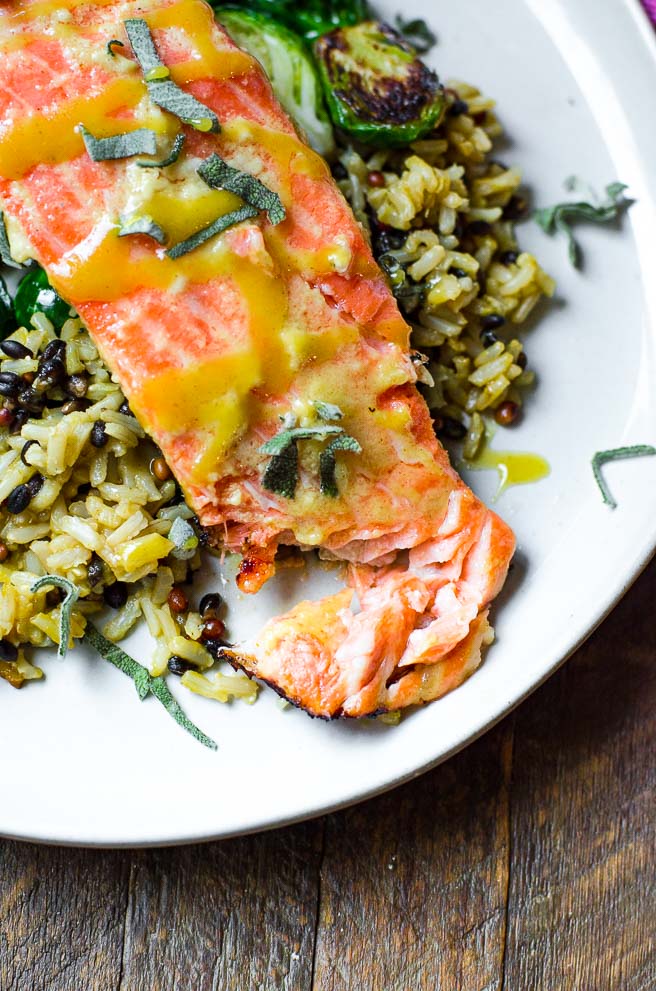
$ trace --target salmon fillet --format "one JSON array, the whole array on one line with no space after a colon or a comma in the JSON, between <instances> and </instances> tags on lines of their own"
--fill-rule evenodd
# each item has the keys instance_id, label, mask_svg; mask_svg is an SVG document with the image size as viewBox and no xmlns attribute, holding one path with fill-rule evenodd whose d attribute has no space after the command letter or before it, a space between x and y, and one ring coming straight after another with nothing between
<instances>
[{"instance_id":1,"label":"salmon fillet","mask_svg":"<svg viewBox=\"0 0 656 991\"><path fill-rule=\"evenodd\" d=\"M15 255L37 259L61 295L75 307L143 425L154 438L214 543L244 555L237 584L246 592L256 591L273 573L279 545L320 548L323 556L347 563L347 587L332 598L300 604L227 656L315 716L359 716L428 701L455 687L475 669L491 636L487 611L504 580L514 546L513 532L460 481L435 436L427 407L416 388L418 362L409 347L409 330L364 237L323 160L310 150L280 107L259 63L233 45L202 0L106 0L94 4L71 0L18 0L0 5L0 202ZM172 243L183 241L243 204L238 195L206 185L196 172L202 161L215 153L277 194L285 209L285 219L273 225L263 211L176 258L146 235L119 236L120 225L144 216L158 224ZM126 34L126 19L144 19L171 80L219 118L219 133L208 132L209 118L186 124L155 104ZM159 158L165 158L177 132L185 135L184 152L173 165L143 169L135 157L95 162L86 152L79 124L98 138L146 128L156 133ZM262 447L286 428L307 431L286 448L295 480L293 493L282 494L265 474L274 456ZM326 454L327 441L340 436L354 439ZM332 459L332 484L324 484L324 458Z\"/></svg>"}]
</instances>

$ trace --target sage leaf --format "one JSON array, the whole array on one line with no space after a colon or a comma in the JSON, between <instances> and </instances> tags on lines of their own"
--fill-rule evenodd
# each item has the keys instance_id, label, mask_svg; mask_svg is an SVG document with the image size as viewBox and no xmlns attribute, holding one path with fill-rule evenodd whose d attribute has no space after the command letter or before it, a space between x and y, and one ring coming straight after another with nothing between
<instances>
[{"instance_id":1,"label":"sage leaf","mask_svg":"<svg viewBox=\"0 0 656 991\"><path fill-rule=\"evenodd\" d=\"M534 218L539 225L547 234L562 233L567 239L569 260L575 268L580 268L582 263L582 251L574 236L570 222L585 221L596 223L604 223L614 220L631 204L631 200L624 198L623 193L628 187L622 182L613 182L606 186L606 200L597 205L585 201L563 202L535 211Z\"/></svg>"},{"instance_id":2,"label":"sage leaf","mask_svg":"<svg viewBox=\"0 0 656 991\"><path fill-rule=\"evenodd\" d=\"M224 189L242 198L245 202L258 209L266 211L269 220L272 225L276 225L286 218L286 210L279 196L255 177L231 166L217 154L211 154L196 171L208 186L215 189Z\"/></svg>"},{"instance_id":3,"label":"sage leaf","mask_svg":"<svg viewBox=\"0 0 656 991\"><path fill-rule=\"evenodd\" d=\"M150 98L154 103L199 131L217 133L220 129L218 117L211 109L199 101L191 94L182 89L168 77L168 69L160 59L147 22L140 18L131 18L124 21L125 29L134 54L142 70ZM159 70L167 70L165 75Z\"/></svg>"},{"instance_id":4,"label":"sage leaf","mask_svg":"<svg viewBox=\"0 0 656 991\"><path fill-rule=\"evenodd\" d=\"M346 434L342 434L331 441L321 453L320 458L320 485L322 494L335 498L339 495L336 477L336 452L341 451L349 451L355 453L362 453L362 447L356 439Z\"/></svg>"},{"instance_id":5,"label":"sage leaf","mask_svg":"<svg viewBox=\"0 0 656 991\"><path fill-rule=\"evenodd\" d=\"M4 265L12 268L21 269L22 265L14 260L12 256L3 212L0 210L0 259Z\"/></svg>"},{"instance_id":6,"label":"sage leaf","mask_svg":"<svg viewBox=\"0 0 656 991\"><path fill-rule=\"evenodd\" d=\"M179 242L167 251L168 257L175 260L200 246L208 240L223 232L227 229L243 221L257 216L258 211L254 208L247 205L239 209L223 215L205 228L197 232L184 241Z\"/></svg>"},{"instance_id":7,"label":"sage leaf","mask_svg":"<svg viewBox=\"0 0 656 991\"><path fill-rule=\"evenodd\" d=\"M157 150L155 131L145 128L139 128L133 131L102 138L97 138L80 123L79 128L89 157L95 162L114 160L126 158L141 154L155 154Z\"/></svg>"},{"instance_id":8,"label":"sage leaf","mask_svg":"<svg viewBox=\"0 0 656 991\"><path fill-rule=\"evenodd\" d=\"M217 744L200 730L186 715L162 677L153 677L147 670L117 645L105 638L91 623L87 623L84 641L95 650L106 660L133 680L139 697L143 701L150 693L160 702L172 718L195 739L210 749L217 750Z\"/></svg>"},{"instance_id":9,"label":"sage leaf","mask_svg":"<svg viewBox=\"0 0 656 991\"><path fill-rule=\"evenodd\" d=\"M601 492L604 503L613 509L617 507L617 502L613 497L604 478L601 470L604 464L616 460L620 460L635 457L656 455L656 448L650 445L634 445L595 452L592 461L592 468L594 477Z\"/></svg>"},{"instance_id":10,"label":"sage leaf","mask_svg":"<svg viewBox=\"0 0 656 991\"><path fill-rule=\"evenodd\" d=\"M72 612L74 606L79 597L79 591L75 585L67 579L56 575L45 575L37 580L31 587L30 591L34 594L45 587L58 587L66 593L60 607L60 618L58 655L61 659L65 658L69 648Z\"/></svg>"}]
</instances>

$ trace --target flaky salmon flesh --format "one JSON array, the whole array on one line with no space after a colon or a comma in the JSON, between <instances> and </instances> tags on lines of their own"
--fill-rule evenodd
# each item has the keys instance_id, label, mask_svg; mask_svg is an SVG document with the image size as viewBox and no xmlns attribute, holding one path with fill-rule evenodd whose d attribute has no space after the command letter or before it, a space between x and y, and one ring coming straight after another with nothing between
<instances>
[{"instance_id":1,"label":"flaky salmon flesh","mask_svg":"<svg viewBox=\"0 0 656 991\"><path fill-rule=\"evenodd\" d=\"M480 663L482 649L492 638L487 612L506 575L515 542L510 528L478 500L453 470L433 431L428 410L416 387L418 363L409 346L409 329L360 229L323 160L311 151L279 105L259 62L237 48L217 24L204 0L21 1L0 3L0 204L15 257L37 259L60 294L79 314L144 427L156 441L215 546L243 554L238 583L243 592L254 592L275 572L277 548L292 544L346 564L345 590L318 602L304 601L227 654L232 661L317 717L361 716L430 701L459 685ZM245 207L241 195L204 181L197 170L213 155L261 183L285 209L274 219L264 208L189 248L190 239L225 215ZM185 134L184 149L172 165L143 169L143 155L96 161L84 144L85 133L99 139L145 130L155 134L158 161L166 159L178 134ZM197 119L159 105L156 86L164 80L202 108ZM136 220L167 236L163 245L147 233L120 236ZM134 22L146 28L152 69L134 41Z\"/></svg>"}]
</instances>

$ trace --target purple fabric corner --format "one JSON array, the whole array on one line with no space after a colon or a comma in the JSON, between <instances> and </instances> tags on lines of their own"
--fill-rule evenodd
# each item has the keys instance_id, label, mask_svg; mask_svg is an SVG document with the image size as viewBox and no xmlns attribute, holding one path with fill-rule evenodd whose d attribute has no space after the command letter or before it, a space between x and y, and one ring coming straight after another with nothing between
<instances>
[{"instance_id":1,"label":"purple fabric corner","mask_svg":"<svg viewBox=\"0 0 656 991\"><path fill-rule=\"evenodd\" d=\"M656 25L656 0L642 0L645 9L653 23Z\"/></svg>"}]
</instances>

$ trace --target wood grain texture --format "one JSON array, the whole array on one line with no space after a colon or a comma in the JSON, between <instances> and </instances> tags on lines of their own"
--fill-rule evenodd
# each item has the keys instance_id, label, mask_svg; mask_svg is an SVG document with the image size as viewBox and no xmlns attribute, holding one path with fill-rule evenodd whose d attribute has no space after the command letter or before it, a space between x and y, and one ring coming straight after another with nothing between
<instances>
[{"instance_id":1,"label":"wood grain texture","mask_svg":"<svg viewBox=\"0 0 656 991\"><path fill-rule=\"evenodd\" d=\"M461 754L411 784L354 809L274 833L192 848L116 853L50 849L0 842L0 991L342 991L656 991L655 785L656 713L656 566L652 566L588 644L514 715Z\"/></svg>"},{"instance_id":2,"label":"wood grain texture","mask_svg":"<svg viewBox=\"0 0 656 991\"><path fill-rule=\"evenodd\" d=\"M509 896L509 925L504 988L508 991L536 986L542 991L560 991L571 988L586 991L652 991L656 988L656 610L656 569L653 565L606 623L559 674L517 712L512 794L512 869Z\"/></svg>"},{"instance_id":3,"label":"wood grain texture","mask_svg":"<svg viewBox=\"0 0 656 991\"><path fill-rule=\"evenodd\" d=\"M314 986L322 991L418 991L498 987L505 937L505 910L508 881L508 786L511 766L512 724L511 720L434 772L381 798L328 819L322 875Z\"/></svg>"}]
</instances>

